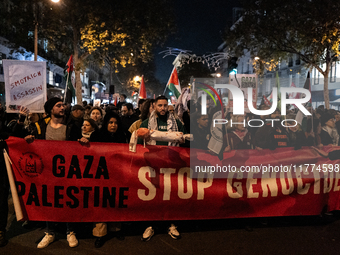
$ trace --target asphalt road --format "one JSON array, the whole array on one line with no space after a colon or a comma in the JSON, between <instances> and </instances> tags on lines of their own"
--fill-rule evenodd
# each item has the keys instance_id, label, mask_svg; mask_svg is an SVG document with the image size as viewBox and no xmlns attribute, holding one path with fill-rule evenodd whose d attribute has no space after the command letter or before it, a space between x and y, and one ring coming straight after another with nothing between
<instances>
[{"instance_id":1,"label":"asphalt road","mask_svg":"<svg viewBox=\"0 0 340 255\"><path fill-rule=\"evenodd\" d=\"M148 223L144 222L126 223L122 226L125 233L125 240L119 240L112 235L102 248L96 249L94 245L94 238L91 234L92 225L83 223L78 225L77 235L79 239L79 246L75 248L68 247L64 225L60 224L57 234L57 240L45 249L37 249L36 245L44 234L44 223L41 223L30 229L26 229L21 226L22 222L16 222L15 217L11 208L9 227L7 234L9 241L7 246L0 248L0 254L12 255L45 254L117 254L243 254L300 254L340 254L340 213L335 213L331 216L324 217L316 216L310 216L244 219L193 221L178 222L178 228L182 235L182 240L173 240L166 232L165 226L157 230L155 236L148 242L141 242L140 237ZM155 222L155 226L160 225Z\"/></svg>"}]
</instances>

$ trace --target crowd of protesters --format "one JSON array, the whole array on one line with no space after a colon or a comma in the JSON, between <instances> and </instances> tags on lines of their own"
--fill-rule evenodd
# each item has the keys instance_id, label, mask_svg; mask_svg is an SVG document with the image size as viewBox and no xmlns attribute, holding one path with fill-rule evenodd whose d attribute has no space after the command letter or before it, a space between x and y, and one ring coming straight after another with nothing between
<instances>
[{"instance_id":1,"label":"crowd of protesters","mask_svg":"<svg viewBox=\"0 0 340 255\"><path fill-rule=\"evenodd\" d=\"M332 109L325 109L323 105L313 110L309 104L306 109L312 114L309 116L305 116L299 113L298 109L293 106L287 106L286 115L282 117L280 109L276 109L272 114L258 116L248 112L244 115L234 115L227 110L224 137L224 151L247 149L257 149L255 150L269 149L273 150L277 148L286 147L292 147L296 150L304 146L309 146L320 147L328 145L339 146L340 122L340 111ZM193 125L190 131L195 137L201 137L201 139L195 139L191 147L209 150L208 144L210 139L213 122L212 115L218 110L215 108L208 108L206 116L201 114L200 104L196 104L196 111L191 113L191 122L198 125ZM271 107L264 105L260 105L258 110L266 110Z\"/></svg>"},{"instance_id":2,"label":"crowd of protesters","mask_svg":"<svg viewBox=\"0 0 340 255\"><path fill-rule=\"evenodd\" d=\"M44 106L45 114L30 113L28 108L22 107L19 114L8 117L0 104L0 123L2 132L0 136L2 140L7 138L6 132L14 136L21 137L31 144L36 139L77 141L85 146L92 142L121 143L128 143L133 132L140 128L146 128L150 130L182 132L192 134L194 139L189 143L174 143L173 146L183 146L209 150L209 144L212 134L212 116L219 111L218 107L209 107L206 114L202 114L199 100L190 107L190 100L180 107L168 106L168 99L163 96L153 99L139 99L138 109L133 109L133 105L126 102L126 95L121 95L117 106L111 104L99 107L90 105L85 102L72 106L66 106L61 99L55 97L48 100ZM274 150L281 147L293 147L297 150L304 146L313 146L318 149L324 145L339 146L340 120L340 111L328 110L321 106L314 110L308 107L308 111L313 115L304 117L297 121L299 112L292 106L284 117L288 121L282 126L283 117L279 108L269 115L258 116L248 113L244 115L235 115L227 111L225 118L228 122L223 133L223 150L227 152L232 150L249 149L261 150L266 149ZM1 157L0 196L0 246L6 245L5 233L7 222L7 201L9 189L3 157ZM109 229L113 229L119 233L121 226L117 223L103 223L94 223L93 234L96 238L95 243L96 248L103 246ZM47 222L45 235L39 243L37 248L45 248L55 240L55 223ZM67 240L70 247L76 247L78 242L73 224L67 222ZM142 241L148 241L154 235L154 227L148 226L143 234ZM171 224L167 233L174 239L179 239L181 236L175 225ZM171 145L166 142L154 142L155 145ZM267 110L270 106L260 105L259 110ZM2 147L5 148L6 144L2 141ZM251 119L252 126L247 125ZM281 121L265 121L269 119ZM175 111L181 108L181 112Z\"/></svg>"}]
</instances>

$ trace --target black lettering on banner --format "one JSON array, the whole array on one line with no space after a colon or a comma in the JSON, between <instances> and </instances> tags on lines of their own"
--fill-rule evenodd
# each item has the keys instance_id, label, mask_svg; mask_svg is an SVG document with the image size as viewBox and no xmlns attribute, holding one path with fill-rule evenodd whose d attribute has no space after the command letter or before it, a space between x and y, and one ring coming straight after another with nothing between
<instances>
[{"instance_id":1,"label":"black lettering on banner","mask_svg":"<svg viewBox=\"0 0 340 255\"><path fill-rule=\"evenodd\" d=\"M108 173L107 166L106 162L105 157L101 156L99 162L96 174L95 179L100 179L102 174L104 177L104 179L109 179L109 175Z\"/></svg>"},{"instance_id":2,"label":"black lettering on banner","mask_svg":"<svg viewBox=\"0 0 340 255\"><path fill-rule=\"evenodd\" d=\"M58 161L59 160L60 160L60 164L65 164L65 158L61 155L55 155L53 158L53 164L52 171L54 176L59 177L64 177L65 175L65 166L61 165L57 165Z\"/></svg>"},{"instance_id":3,"label":"black lettering on banner","mask_svg":"<svg viewBox=\"0 0 340 255\"><path fill-rule=\"evenodd\" d=\"M90 187L82 187L80 188L83 192L84 190L83 201L83 208L88 208L89 192L90 191L93 189Z\"/></svg>"},{"instance_id":4,"label":"black lettering on banner","mask_svg":"<svg viewBox=\"0 0 340 255\"><path fill-rule=\"evenodd\" d=\"M36 185L33 183L31 183L30 189L27 200L26 205L31 205L34 201L35 205L36 206L40 206L39 199L38 197Z\"/></svg>"},{"instance_id":5,"label":"black lettering on banner","mask_svg":"<svg viewBox=\"0 0 340 255\"><path fill-rule=\"evenodd\" d=\"M43 206L52 207L52 203L50 203L46 200L48 200L47 191L47 185L42 185L42 204Z\"/></svg>"},{"instance_id":6,"label":"black lettering on banner","mask_svg":"<svg viewBox=\"0 0 340 255\"><path fill-rule=\"evenodd\" d=\"M99 186L95 186L94 189L94 207L99 207L100 199L100 188Z\"/></svg>"},{"instance_id":7,"label":"black lettering on banner","mask_svg":"<svg viewBox=\"0 0 340 255\"><path fill-rule=\"evenodd\" d=\"M125 195L124 192L129 190L129 187L121 187L119 190L119 206L117 207L122 208L127 208L127 206L128 205L124 204L124 200L127 200L128 198L129 197Z\"/></svg>"},{"instance_id":8,"label":"black lettering on banner","mask_svg":"<svg viewBox=\"0 0 340 255\"><path fill-rule=\"evenodd\" d=\"M73 186L69 186L66 190L66 193L69 198L74 202L72 203L71 201L67 201L66 204L68 207L73 208L77 208L79 205L79 200L71 193L74 192L72 193L77 194L79 193L79 189L77 187Z\"/></svg>"},{"instance_id":9,"label":"black lettering on banner","mask_svg":"<svg viewBox=\"0 0 340 255\"><path fill-rule=\"evenodd\" d=\"M24 183L22 182L17 181L16 184L16 185L18 196L23 196L25 193L26 187Z\"/></svg>"},{"instance_id":10,"label":"black lettering on banner","mask_svg":"<svg viewBox=\"0 0 340 255\"><path fill-rule=\"evenodd\" d=\"M72 158L68 173L67 178L73 178L73 174L74 176L75 174L77 179L81 179L82 177L80 168L79 163L78 157L75 155L73 155Z\"/></svg>"},{"instance_id":11,"label":"black lettering on banner","mask_svg":"<svg viewBox=\"0 0 340 255\"><path fill-rule=\"evenodd\" d=\"M90 155L86 155L85 154L84 159L87 159L88 160L84 171L83 178L93 178L93 174L89 174L89 172L91 168L94 157L95 156Z\"/></svg>"},{"instance_id":12,"label":"black lettering on banner","mask_svg":"<svg viewBox=\"0 0 340 255\"><path fill-rule=\"evenodd\" d=\"M115 208L115 202L116 192L116 188L114 187L111 188L111 194L108 187L103 187L103 201L102 206L103 208L107 207L107 201L109 201L109 204L111 208Z\"/></svg>"},{"instance_id":13,"label":"black lettering on banner","mask_svg":"<svg viewBox=\"0 0 340 255\"><path fill-rule=\"evenodd\" d=\"M63 204L61 204L60 205L59 200L64 198L63 194L59 194L60 190L64 190L64 187L62 186L55 186L54 189L54 207L57 208L63 208Z\"/></svg>"}]
</instances>

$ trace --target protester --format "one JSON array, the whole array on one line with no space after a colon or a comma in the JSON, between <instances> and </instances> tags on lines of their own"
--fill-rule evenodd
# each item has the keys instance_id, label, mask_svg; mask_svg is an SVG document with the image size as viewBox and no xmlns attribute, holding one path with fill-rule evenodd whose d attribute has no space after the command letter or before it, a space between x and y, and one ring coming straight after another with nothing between
<instances>
[{"instance_id":1,"label":"protester","mask_svg":"<svg viewBox=\"0 0 340 255\"><path fill-rule=\"evenodd\" d=\"M96 123L93 119L87 119L83 121L82 130L82 136L78 141L82 143L88 143L91 139L91 137L92 133L98 130L98 127Z\"/></svg>"},{"instance_id":2,"label":"protester","mask_svg":"<svg viewBox=\"0 0 340 255\"><path fill-rule=\"evenodd\" d=\"M74 105L71 110L71 113L67 121L67 127L69 130L71 141L76 141L82 137L81 131L82 129L83 120L84 112L85 110L83 106L79 105Z\"/></svg>"},{"instance_id":3,"label":"protester","mask_svg":"<svg viewBox=\"0 0 340 255\"><path fill-rule=\"evenodd\" d=\"M104 118L102 127L97 131L94 132L91 136L91 137L90 141L97 142L101 142L122 143L126 143L127 141L124 133L122 129L122 125L120 117L116 113L112 112L106 114Z\"/></svg>"},{"instance_id":4,"label":"protester","mask_svg":"<svg viewBox=\"0 0 340 255\"><path fill-rule=\"evenodd\" d=\"M142 107L143 103L147 100L145 99L139 99L138 102L138 107L134 110L136 111L134 111L137 116L140 116L142 109Z\"/></svg>"},{"instance_id":5,"label":"protester","mask_svg":"<svg viewBox=\"0 0 340 255\"><path fill-rule=\"evenodd\" d=\"M122 124L122 129L129 142L131 135L131 134L128 130L133 123L139 119L139 118L133 111L133 107L131 103L124 103L121 109L122 116L121 120Z\"/></svg>"},{"instance_id":6,"label":"protester","mask_svg":"<svg viewBox=\"0 0 340 255\"><path fill-rule=\"evenodd\" d=\"M255 143L256 149L269 149L273 150L280 147L288 147L288 137L287 132L281 125L281 121L280 119L281 115L279 110L277 109L272 115L271 113L270 119L274 119L277 121L272 121L268 122L258 129L256 133L255 134Z\"/></svg>"},{"instance_id":7,"label":"protester","mask_svg":"<svg viewBox=\"0 0 340 255\"><path fill-rule=\"evenodd\" d=\"M202 116L200 112L195 112L192 116L192 122L198 125L193 125L191 132L193 135L193 139L194 139L190 145L191 148L196 148L206 150L208 150L208 145L210 138L209 119L208 115L203 115Z\"/></svg>"},{"instance_id":8,"label":"protester","mask_svg":"<svg viewBox=\"0 0 340 255\"><path fill-rule=\"evenodd\" d=\"M168 112L168 99L164 96L160 96L155 99L155 110L151 114L149 118L142 122L140 128L146 128L150 130L167 131L177 132L181 132L186 133L184 127L180 121L176 119L174 115ZM154 145L164 145L179 146L179 143L163 142L150 140L150 134L147 134L144 138L149 144ZM168 234L174 239L180 239L181 237L180 233L178 232L177 227L172 223L168 229ZM143 241L149 241L154 234L154 230L152 226L149 226L144 232L142 238Z\"/></svg>"},{"instance_id":9,"label":"protester","mask_svg":"<svg viewBox=\"0 0 340 255\"><path fill-rule=\"evenodd\" d=\"M229 133L226 135L228 136L223 138L228 141L224 142L228 145L227 146L224 151L236 150L243 149L253 149L252 138L251 133L247 131L246 125L246 121L244 116L237 115L233 115L231 121L231 123L236 123L238 124L233 124L233 130Z\"/></svg>"},{"instance_id":10,"label":"protester","mask_svg":"<svg viewBox=\"0 0 340 255\"><path fill-rule=\"evenodd\" d=\"M29 135L24 138L29 143L33 142L35 138L39 139L63 141L68 140L73 140L69 133L67 133L68 128L64 123L65 110L63 102L60 98L54 97L45 102L44 107L45 111L48 115L48 117L38 122L37 128L33 135ZM55 240L55 223L51 222L46 222L47 229L44 237L37 246L37 248L44 248L46 247ZM75 247L78 245L78 241L76 235L73 228L73 224L67 222L67 240L70 247Z\"/></svg>"},{"instance_id":11,"label":"protester","mask_svg":"<svg viewBox=\"0 0 340 255\"><path fill-rule=\"evenodd\" d=\"M339 135L336 128L335 127L335 121L334 116L329 113L330 112L325 112L321 117L321 121L322 129L320 134L321 140L321 142L323 145L327 145L331 144L337 146L339 143Z\"/></svg>"},{"instance_id":12,"label":"protester","mask_svg":"<svg viewBox=\"0 0 340 255\"><path fill-rule=\"evenodd\" d=\"M86 119L90 118L90 112L92 108L92 106L88 104L88 106L87 104L84 108L84 119Z\"/></svg>"},{"instance_id":13,"label":"protester","mask_svg":"<svg viewBox=\"0 0 340 255\"><path fill-rule=\"evenodd\" d=\"M143 105L140 106L141 112L141 113L138 120L133 123L130 127L128 131L131 133L129 134L131 134L139 128L142 122L148 118L154 109L153 104L154 99L146 99L143 104Z\"/></svg>"},{"instance_id":14,"label":"protester","mask_svg":"<svg viewBox=\"0 0 340 255\"><path fill-rule=\"evenodd\" d=\"M99 142L122 143L126 143L126 139L121 127L121 121L119 115L113 112L110 112L105 115L102 128L100 130L93 132L90 138L90 141ZM121 231L121 223L109 222L111 223L95 223L93 230L93 234L96 238L95 243L95 248L99 248L103 246L106 241L105 237L108 232L108 228L114 230L118 239L122 239L124 238Z\"/></svg>"},{"instance_id":15,"label":"protester","mask_svg":"<svg viewBox=\"0 0 340 255\"><path fill-rule=\"evenodd\" d=\"M120 112L122 105L126 103L126 98L128 97L124 94L120 94L119 102L117 103L117 107L119 110Z\"/></svg>"},{"instance_id":16,"label":"protester","mask_svg":"<svg viewBox=\"0 0 340 255\"><path fill-rule=\"evenodd\" d=\"M102 125L103 113L102 109L99 107L95 106L94 108L93 106L89 113L90 118L94 120L99 128L101 128Z\"/></svg>"}]
</instances>

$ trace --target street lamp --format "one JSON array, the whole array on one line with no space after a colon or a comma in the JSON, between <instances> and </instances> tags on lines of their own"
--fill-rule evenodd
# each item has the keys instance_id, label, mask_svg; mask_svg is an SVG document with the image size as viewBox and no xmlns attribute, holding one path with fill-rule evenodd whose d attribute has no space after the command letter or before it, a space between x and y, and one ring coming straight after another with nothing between
<instances>
[{"instance_id":1,"label":"street lamp","mask_svg":"<svg viewBox=\"0 0 340 255\"><path fill-rule=\"evenodd\" d=\"M38 24L39 26L38 19L38 3L36 2L34 2L35 21L34 36L34 61L37 61L38 49ZM57 3L61 0L51 0L52 2Z\"/></svg>"},{"instance_id":2,"label":"street lamp","mask_svg":"<svg viewBox=\"0 0 340 255\"><path fill-rule=\"evenodd\" d=\"M141 81L141 77L137 75L138 76L136 76L133 78L134 82L138 82Z\"/></svg>"}]
</instances>

